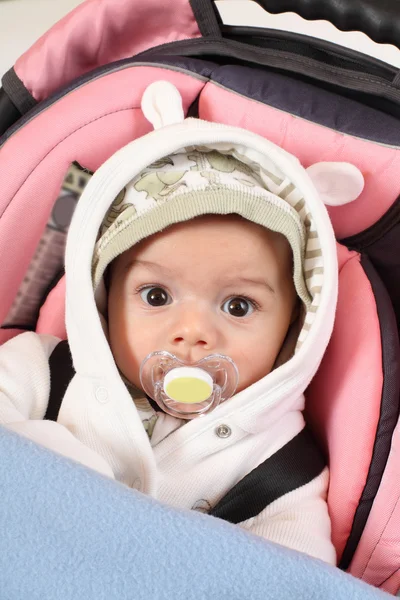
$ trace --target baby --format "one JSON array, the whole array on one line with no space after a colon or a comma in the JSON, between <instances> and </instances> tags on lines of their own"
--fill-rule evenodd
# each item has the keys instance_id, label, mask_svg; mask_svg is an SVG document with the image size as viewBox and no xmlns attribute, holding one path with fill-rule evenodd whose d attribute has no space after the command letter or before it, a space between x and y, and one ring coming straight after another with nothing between
<instances>
[{"instance_id":1,"label":"baby","mask_svg":"<svg viewBox=\"0 0 400 600\"><path fill-rule=\"evenodd\" d=\"M68 339L76 373L67 387L56 422L45 420L50 390L49 360L60 339L25 332L0 348L0 423L50 448L146 494L177 507L200 510L227 519L267 539L335 563L327 504L328 472L310 442L304 440L303 393L319 365L332 331L337 291L337 271L334 236L325 209L303 168L290 156L251 132L188 119L184 122L160 115L160 102L142 108L148 116L157 105L157 130L121 149L95 173L78 204L69 233L66 257L66 316ZM187 410L190 394L171 411L159 400L157 388L146 389L141 375L150 357L158 358L161 351L186 367L220 354L223 365L235 364L235 370L221 373L218 401L196 416ZM162 379L162 363L155 369ZM294 172L292 180L284 169ZM232 384L231 394L223 391Z\"/></svg>"}]
</instances>

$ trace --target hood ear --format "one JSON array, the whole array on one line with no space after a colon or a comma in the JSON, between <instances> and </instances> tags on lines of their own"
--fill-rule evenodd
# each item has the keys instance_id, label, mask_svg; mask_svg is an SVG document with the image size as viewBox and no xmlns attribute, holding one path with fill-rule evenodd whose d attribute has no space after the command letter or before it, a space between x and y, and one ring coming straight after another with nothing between
<instances>
[{"instance_id":1,"label":"hood ear","mask_svg":"<svg viewBox=\"0 0 400 600\"><path fill-rule=\"evenodd\" d=\"M338 206L349 203L357 198L361 193L364 187L364 178L360 170L351 163L343 162L321 162L313 165L306 169L324 204L330 206Z\"/></svg>"},{"instance_id":2,"label":"hood ear","mask_svg":"<svg viewBox=\"0 0 400 600\"><path fill-rule=\"evenodd\" d=\"M146 89L142 97L141 106L144 115L149 122L153 125L154 129L158 129L164 126L179 123L184 121L184 114L181 95L177 88L171 82L160 80L149 85Z\"/></svg>"}]
</instances>

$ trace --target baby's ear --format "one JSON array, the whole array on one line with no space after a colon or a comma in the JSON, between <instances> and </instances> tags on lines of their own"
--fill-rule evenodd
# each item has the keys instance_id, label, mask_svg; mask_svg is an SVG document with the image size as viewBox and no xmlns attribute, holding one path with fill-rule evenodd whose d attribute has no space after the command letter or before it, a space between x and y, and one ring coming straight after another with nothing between
<instances>
[{"instance_id":1,"label":"baby's ear","mask_svg":"<svg viewBox=\"0 0 400 600\"><path fill-rule=\"evenodd\" d=\"M331 206L338 206L349 203L357 198L361 193L364 187L364 179L360 170L351 163L343 162L321 162L312 165L306 169L324 204Z\"/></svg>"}]
</instances>

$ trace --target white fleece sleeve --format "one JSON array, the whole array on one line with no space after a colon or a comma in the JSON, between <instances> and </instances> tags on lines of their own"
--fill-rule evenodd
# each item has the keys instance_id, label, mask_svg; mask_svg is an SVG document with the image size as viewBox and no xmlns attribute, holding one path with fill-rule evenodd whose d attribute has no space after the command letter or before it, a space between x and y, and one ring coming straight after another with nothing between
<instances>
[{"instance_id":1,"label":"white fleece sleeve","mask_svg":"<svg viewBox=\"0 0 400 600\"><path fill-rule=\"evenodd\" d=\"M84 445L73 436L71 432L59 423L43 420L48 404L50 389L50 379L49 358L53 350L60 340L54 336L40 335L28 331L13 338L0 347L0 425L28 438L37 443L85 465L109 477L114 477L111 468L102 457Z\"/></svg>"},{"instance_id":2,"label":"white fleece sleeve","mask_svg":"<svg viewBox=\"0 0 400 600\"><path fill-rule=\"evenodd\" d=\"M240 523L240 526L262 537L285 546L302 552L336 566L336 552L331 540L331 526L326 499L329 477L328 469L326 467L321 474L309 483L283 496L272 503L256 516Z\"/></svg>"}]
</instances>

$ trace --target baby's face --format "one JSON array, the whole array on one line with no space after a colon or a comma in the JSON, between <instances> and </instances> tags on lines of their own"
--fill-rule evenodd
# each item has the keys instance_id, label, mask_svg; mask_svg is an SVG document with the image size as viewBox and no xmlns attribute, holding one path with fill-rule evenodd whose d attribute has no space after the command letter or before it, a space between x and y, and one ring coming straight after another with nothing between
<instances>
[{"instance_id":1,"label":"baby's face","mask_svg":"<svg viewBox=\"0 0 400 600\"><path fill-rule=\"evenodd\" d=\"M296 298L292 275L292 262L290 246L284 237L235 216L208 216L175 225L144 241L118 257L112 265L108 310L110 344L117 365L127 379L140 388L139 371L143 359L153 351L164 350L191 364L210 354L219 353L229 356L235 361L239 372L239 383L237 391L241 391L270 372L282 345L294 313Z\"/></svg>"}]
</instances>

